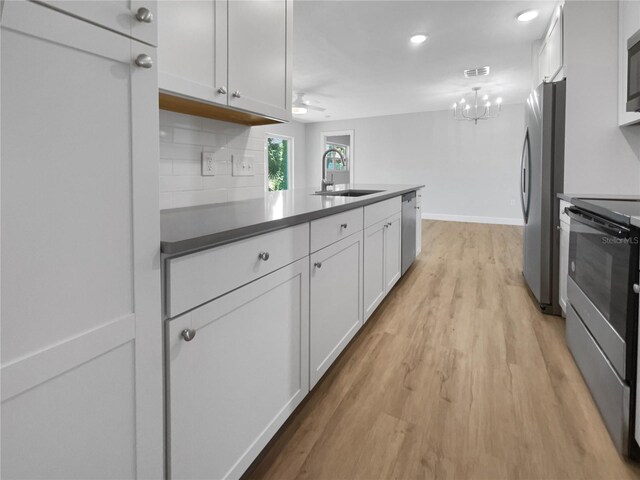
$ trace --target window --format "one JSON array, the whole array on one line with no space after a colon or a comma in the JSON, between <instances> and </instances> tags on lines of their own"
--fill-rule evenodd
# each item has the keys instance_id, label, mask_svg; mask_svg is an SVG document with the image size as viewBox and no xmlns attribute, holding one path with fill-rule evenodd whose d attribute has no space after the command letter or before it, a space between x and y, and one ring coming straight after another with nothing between
<instances>
[{"instance_id":1,"label":"window","mask_svg":"<svg viewBox=\"0 0 640 480\"><path fill-rule=\"evenodd\" d=\"M289 137L273 135L268 134L266 138L267 188L268 191L286 190L292 187L292 180L291 175L293 159L293 139Z\"/></svg>"},{"instance_id":2,"label":"window","mask_svg":"<svg viewBox=\"0 0 640 480\"><path fill-rule=\"evenodd\" d=\"M339 151L342 155L345 161L342 161L338 155L334 153L333 155L328 155L327 166L328 171L329 170L337 171L348 170L349 146L343 144L327 142L325 146L325 151L332 149Z\"/></svg>"}]
</instances>

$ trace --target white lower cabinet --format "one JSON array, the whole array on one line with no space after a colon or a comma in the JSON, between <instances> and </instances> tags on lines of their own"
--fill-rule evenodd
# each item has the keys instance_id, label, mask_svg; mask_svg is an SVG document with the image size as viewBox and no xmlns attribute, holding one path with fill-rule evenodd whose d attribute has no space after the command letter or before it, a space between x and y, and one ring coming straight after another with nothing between
<instances>
[{"instance_id":1,"label":"white lower cabinet","mask_svg":"<svg viewBox=\"0 0 640 480\"><path fill-rule=\"evenodd\" d=\"M363 322L362 302L363 288L363 233L358 232L311 255L310 260L310 387L314 386L327 370L357 332Z\"/></svg>"},{"instance_id":2,"label":"white lower cabinet","mask_svg":"<svg viewBox=\"0 0 640 480\"><path fill-rule=\"evenodd\" d=\"M366 321L401 277L401 214L397 213L386 219L367 228L364 233L364 313Z\"/></svg>"},{"instance_id":3,"label":"white lower cabinet","mask_svg":"<svg viewBox=\"0 0 640 480\"><path fill-rule=\"evenodd\" d=\"M168 322L167 339L169 372L168 379L169 423L169 477L175 479L214 479L239 478L309 391L309 263L306 257ZM339 262L353 262L351 250L347 249L347 255L339 255ZM328 272L333 268L334 260L324 259ZM337 279L334 284L344 287L349 285ZM353 276L347 276L350 282L354 281ZM190 333L195 335L187 342Z\"/></svg>"}]
</instances>

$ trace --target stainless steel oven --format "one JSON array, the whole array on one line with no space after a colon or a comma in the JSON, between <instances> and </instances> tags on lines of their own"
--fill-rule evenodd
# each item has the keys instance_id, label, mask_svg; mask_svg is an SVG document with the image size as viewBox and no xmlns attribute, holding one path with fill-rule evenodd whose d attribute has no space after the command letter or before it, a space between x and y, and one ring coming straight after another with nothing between
<instances>
[{"instance_id":1,"label":"stainless steel oven","mask_svg":"<svg viewBox=\"0 0 640 480\"><path fill-rule=\"evenodd\" d=\"M567 291L570 307L567 314L567 342L615 443L620 452L629 456L633 430L635 406L637 311L638 268L638 233L633 227L617 223L586 210L575 207L570 207L565 210L571 219L569 257L569 277L567 281Z\"/></svg>"},{"instance_id":2,"label":"stainless steel oven","mask_svg":"<svg viewBox=\"0 0 640 480\"><path fill-rule=\"evenodd\" d=\"M627 44L628 55L627 74L627 91L626 112L635 112L640 111L640 30L628 39Z\"/></svg>"}]
</instances>

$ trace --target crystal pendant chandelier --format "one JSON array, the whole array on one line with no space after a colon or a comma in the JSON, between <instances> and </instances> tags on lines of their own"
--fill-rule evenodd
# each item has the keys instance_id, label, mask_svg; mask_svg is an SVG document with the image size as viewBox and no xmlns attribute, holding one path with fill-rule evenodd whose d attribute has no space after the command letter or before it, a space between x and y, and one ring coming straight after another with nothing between
<instances>
[{"instance_id":1,"label":"crystal pendant chandelier","mask_svg":"<svg viewBox=\"0 0 640 480\"><path fill-rule=\"evenodd\" d=\"M480 87L475 87L472 89L474 93L473 105L462 98L459 103L454 103L453 110L454 119L461 121L473 121L477 126L478 120L484 120L498 117L501 111L502 100L499 96L496 100L494 106L489 100L488 94L482 97L483 105L479 105L479 93Z\"/></svg>"}]
</instances>

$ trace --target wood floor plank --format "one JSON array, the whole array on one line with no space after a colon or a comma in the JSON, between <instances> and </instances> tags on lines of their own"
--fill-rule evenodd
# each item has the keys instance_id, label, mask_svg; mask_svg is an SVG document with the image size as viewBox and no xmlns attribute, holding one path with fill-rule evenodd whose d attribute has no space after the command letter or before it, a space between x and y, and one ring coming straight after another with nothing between
<instances>
[{"instance_id":1,"label":"wood floor plank","mask_svg":"<svg viewBox=\"0 0 640 480\"><path fill-rule=\"evenodd\" d=\"M261 479L491 479L640 479L640 469L619 457L564 340L564 319L540 314L529 296L521 274L521 227L423 221L422 253L305 402L245 477Z\"/></svg>"}]
</instances>

